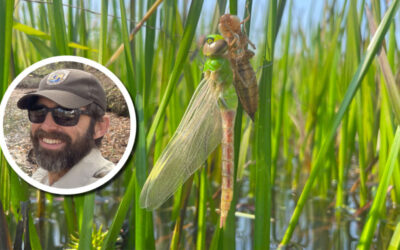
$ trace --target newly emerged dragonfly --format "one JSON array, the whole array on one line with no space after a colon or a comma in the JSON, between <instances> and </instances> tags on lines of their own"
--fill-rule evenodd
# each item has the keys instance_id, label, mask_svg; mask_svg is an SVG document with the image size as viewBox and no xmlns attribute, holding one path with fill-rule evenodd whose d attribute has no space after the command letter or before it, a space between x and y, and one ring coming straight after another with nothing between
<instances>
[{"instance_id":1,"label":"newly emerged dragonfly","mask_svg":"<svg viewBox=\"0 0 400 250\"><path fill-rule=\"evenodd\" d=\"M248 115L254 120L254 116L258 106L258 89L255 72L251 65L249 60L254 56L254 53L248 49L248 45L252 46L255 50L255 47L248 38L245 33L241 31L241 24L245 23L247 18L241 23L240 20L237 16L226 14L220 17L218 28L228 44L228 57L230 61L233 73L233 84L235 88L241 104Z\"/></svg>"},{"instance_id":2,"label":"newly emerged dragonfly","mask_svg":"<svg viewBox=\"0 0 400 250\"><path fill-rule=\"evenodd\" d=\"M221 203L221 216L220 227L224 226L232 198L233 180L233 127L235 115L234 108L235 102L229 96L229 88L232 78L232 71L228 61L225 57L227 49L227 43L221 35L211 35L206 38L202 53L207 57L204 67L204 76L191 99L189 104L177 129L155 164L143 187L140 198L140 203L143 208L155 209L162 205L193 173L199 169L218 145L222 142L222 180Z\"/></svg>"}]
</instances>

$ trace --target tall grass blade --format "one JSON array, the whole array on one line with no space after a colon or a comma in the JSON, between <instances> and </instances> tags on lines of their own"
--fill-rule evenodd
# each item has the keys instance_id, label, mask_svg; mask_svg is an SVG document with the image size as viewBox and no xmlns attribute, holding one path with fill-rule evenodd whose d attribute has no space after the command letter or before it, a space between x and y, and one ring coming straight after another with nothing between
<instances>
[{"instance_id":1,"label":"tall grass blade","mask_svg":"<svg viewBox=\"0 0 400 250\"><path fill-rule=\"evenodd\" d=\"M192 175L185 183L182 187L182 191L178 201L179 203L179 214L175 222L174 230L172 236L170 248L172 250L179 249L179 244L181 240L182 237L183 225L186 213L187 203L188 205L189 198L193 183L194 175Z\"/></svg>"},{"instance_id":2,"label":"tall grass blade","mask_svg":"<svg viewBox=\"0 0 400 250\"><path fill-rule=\"evenodd\" d=\"M68 197L64 197L64 199L63 206L66 219L67 227L69 235L71 235L78 231L78 224L74 207L73 203L73 199L74 198L66 196Z\"/></svg>"},{"instance_id":3,"label":"tall grass blade","mask_svg":"<svg viewBox=\"0 0 400 250\"><path fill-rule=\"evenodd\" d=\"M94 213L95 197L95 193L93 192L89 192L91 193L84 194L83 208L82 217L83 218L80 225L79 237L80 235L79 244L79 250L91 249L92 247L92 240L93 218Z\"/></svg>"},{"instance_id":4,"label":"tall grass blade","mask_svg":"<svg viewBox=\"0 0 400 250\"><path fill-rule=\"evenodd\" d=\"M229 2L229 6L230 14L235 15L237 15L238 11L237 8L238 10L237 5L237 0L230 0Z\"/></svg>"},{"instance_id":5,"label":"tall grass blade","mask_svg":"<svg viewBox=\"0 0 400 250\"><path fill-rule=\"evenodd\" d=\"M388 247L388 250L395 250L400 249L400 222L398 222L396 227L391 239L390 243Z\"/></svg>"},{"instance_id":6,"label":"tall grass blade","mask_svg":"<svg viewBox=\"0 0 400 250\"><path fill-rule=\"evenodd\" d=\"M201 250L206 249L206 217L207 191L207 172L205 167L201 169L200 178L199 196L198 217L198 228L197 237L196 248L197 250Z\"/></svg>"},{"instance_id":7,"label":"tall grass blade","mask_svg":"<svg viewBox=\"0 0 400 250\"><path fill-rule=\"evenodd\" d=\"M101 17L100 34L99 53L98 62L102 64L106 64L106 58L107 48L106 46L107 42L108 22L108 0L101 0Z\"/></svg>"},{"instance_id":8,"label":"tall grass blade","mask_svg":"<svg viewBox=\"0 0 400 250\"><path fill-rule=\"evenodd\" d=\"M379 51L378 58L378 62L385 80L384 81L389 99L391 105L390 106L394 111L394 115L396 119L397 125L400 121L400 98L399 89L396 84L394 75L384 48ZM396 203L400 203L400 184L397 180L400 176L400 171L397 166L394 171L393 177L394 193L395 193L394 200ZM373 18L372 14L368 8L367 8L366 12L369 25L372 33L376 32L376 24Z\"/></svg>"},{"instance_id":9,"label":"tall grass blade","mask_svg":"<svg viewBox=\"0 0 400 250\"><path fill-rule=\"evenodd\" d=\"M80 7L81 9L79 15L79 28L78 26L79 32L79 40L81 45L85 46L87 45L87 41L88 31L86 27L86 22L87 24L86 17L86 13L84 3L84 1L80 1ZM88 51L86 50L80 50L78 54L79 55L86 58L88 57Z\"/></svg>"},{"instance_id":10,"label":"tall grass blade","mask_svg":"<svg viewBox=\"0 0 400 250\"><path fill-rule=\"evenodd\" d=\"M347 90L338 112L337 112L324 142L320 150L316 159L313 163L312 169L309 178L306 183L303 190L288 226L283 239L280 245L281 247L288 244L299 219L302 210L308 197L315 179L319 176L320 171L322 168L322 164L334 139L337 129L354 96L375 56L391 23L399 3L399 0L396 0L392 2L380 24L367 49L365 56L361 61L357 71L353 77Z\"/></svg>"},{"instance_id":11,"label":"tall grass blade","mask_svg":"<svg viewBox=\"0 0 400 250\"><path fill-rule=\"evenodd\" d=\"M64 19L64 14L62 2L61 0L55 0L51 2L53 3L48 5L50 11L49 12L51 36L54 45L55 53L55 54L60 55L66 55L70 54L68 47L68 43L66 31L66 27Z\"/></svg>"},{"instance_id":12,"label":"tall grass blade","mask_svg":"<svg viewBox=\"0 0 400 250\"><path fill-rule=\"evenodd\" d=\"M290 1L288 13L289 13L288 18L286 29L287 35L285 36L283 58L284 63L282 86L280 93L280 96L278 110L278 117L276 123L276 131L274 136L275 140L274 147L272 147L272 155L271 178L271 183L274 184L279 153L279 146L281 143L281 137L283 120L285 111L286 89L288 74L289 47L290 43L290 32L292 20L291 15L292 17L292 1Z\"/></svg>"},{"instance_id":13,"label":"tall grass blade","mask_svg":"<svg viewBox=\"0 0 400 250\"><path fill-rule=\"evenodd\" d=\"M117 238L121 229L129 208L132 203L132 200L134 196L135 182L136 177L135 173L132 173L127 187L120 203L110 226L106 237L103 243L102 250L113 249ZM128 165L132 164L133 157L127 162L127 166Z\"/></svg>"},{"instance_id":14,"label":"tall grass blade","mask_svg":"<svg viewBox=\"0 0 400 250\"><path fill-rule=\"evenodd\" d=\"M374 232L381 214L381 212L384 207L386 196L387 190L391 179L395 164L396 163L400 148L400 127L397 127L395 137L392 145L390 151L389 156L385 165L385 168L378 187L377 192L370 210L368 216L367 221L363 229L358 246L357 245L358 249L369 249L372 241Z\"/></svg>"},{"instance_id":15,"label":"tall grass blade","mask_svg":"<svg viewBox=\"0 0 400 250\"><path fill-rule=\"evenodd\" d=\"M28 35L28 38L33 44L40 54L44 53L49 54L48 58L49 57L53 54L52 53L46 44L43 40L51 40L51 36L39 30L29 26L16 22L14 22L13 29L20 31ZM74 48L85 51L92 51L97 52L97 50L89 48L89 47L84 45L73 42L70 42L66 45L70 48Z\"/></svg>"},{"instance_id":16,"label":"tall grass blade","mask_svg":"<svg viewBox=\"0 0 400 250\"><path fill-rule=\"evenodd\" d=\"M182 40L177 56L175 64L168 82L166 90L156 114L152 124L147 135L146 144L148 149L149 149L157 128L163 115L164 115L167 105L183 68L185 62L186 62L191 44L194 38L195 33L199 18L203 3L203 0L193 1L190 8L187 22L186 22L183 36Z\"/></svg>"},{"instance_id":17,"label":"tall grass blade","mask_svg":"<svg viewBox=\"0 0 400 250\"><path fill-rule=\"evenodd\" d=\"M225 13L226 7L228 0L218 0L216 4L212 20L212 28L210 29L212 34L217 33L218 28L219 18Z\"/></svg>"},{"instance_id":18,"label":"tall grass blade","mask_svg":"<svg viewBox=\"0 0 400 250\"><path fill-rule=\"evenodd\" d=\"M394 110L394 114L398 123L400 123L400 96L398 87L396 85L395 79L384 48L383 48L379 51L378 58L379 64L385 79L386 87L388 91L390 103L391 103L391 106ZM369 9L367 9L367 20L368 20L371 32L374 33L376 32L376 24Z\"/></svg>"},{"instance_id":19,"label":"tall grass blade","mask_svg":"<svg viewBox=\"0 0 400 250\"><path fill-rule=\"evenodd\" d=\"M67 13L67 17L68 25L67 27L68 41L74 41L77 39L75 39L74 15L74 8L72 8L73 4L73 0L69 0L68 2L69 6ZM78 16L77 14L76 21L77 22L79 21ZM82 0L81 2L83 2Z\"/></svg>"},{"instance_id":20,"label":"tall grass blade","mask_svg":"<svg viewBox=\"0 0 400 250\"><path fill-rule=\"evenodd\" d=\"M135 245L136 249L150 249L154 244L152 233L150 236L147 230L148 224L147 226L148 221L146 221L147 215L152 213L141 208L139 203L141 190L145 182L147 174L147 159L146 146L145 129L145 125L143 105L143 101L142 97L138 95L135 99L135 106L137 110L139 124L138 125L138 136L136 144L135 157L134 164L136 168L135 175L136 173L135 198ZM146 244L151 244L150 246Z\"/></svg>"},{"instance_id":21,"label":"tall grass blade","mask_svg":"<svg viewBox=\"0 0 400 250\"><path fill-rule=\"evenodd\" d=\"M27 25L14 21L13 25L13 29L16 30L23 32L28 35L33 36L34 36L41 39L50 40L51 38L51 36L44 32Z\"/></svg>"},{"instance_id":22,"label":"tall grass blade","mask_svg":"<svg viewBox=\"0 0 400 250\"><path fill-rule=\"evenodd\" d=\"M34 224L32 216L29 216L29 233L30 243L33 250L41 250L42 248L38 233L37 233L35 224Z\"/></svg>"},{"instance_id":23,"label":"tall grass blade","mask_svg":"<svg viewBox=\"0 0 400 250\"><path fill-rule=\"evenodd\" d=\"M3 56L0 60L0 80L2 84L1 95L2 96L7 88L9 80L10 61L11 53L12 30L13 20L14 0L9 1L2 1L0 7L0 54Z\"/></svg>"},{"instance_id":24,"label":"tall grass blade","mask_svg":"<svg viewBox=\"0 0 400 250\"><path fill-rule=\"evenodd\" d=\"M129 40L132 40L134 36L140 29L144 24L156 10L158 6L162 3L163 0L157 0L153 5L147 12L140 22L135 26L135 29L131 32L129 36ZM120 55L124 50L124 43L120 45L120 46L114 53L110 58L106 64L106 67L110 66Z\"/></svg>"},{"instance_id":25,"label":"tall grass blade","mask_svg":"<svg viewBox=\"0 0 400 250\"><path fill-rule=\"evenodd\" d=\"M11 205L14 211L21 211L21 202L25 202L29 200L29 195L28 184L20 179L17 175L12 169L9 174L10 178L10 183L11 187L12 187L10 191L11 193Z\"/></svg>"},{"instance_id":26,"label":"tall grass blade","mask_svg":"<svg viewBox=\"0 0 400 250\"><path fill-rule=\"evenodd\" d=\"M152 79L154 75L152 71L153 67L152 68L154 56L155 30L154 28L151 28L156 26L156 15L153 14L148 20L146 29L145 48L144 69L145 71L143 85L143 97L145 101L145 103L148 103L148 101L151 91L152 84ZM150 10L151 6L155 3L155 0L148 0L148 7Z\"/></svg>"},{"instance_id":27,"label":"tall grass blade","mask_svg":"<svg viewBox=\"0 0 400 250\"><path fill-rule=\"evenodd\" d=\"M274 59L274 52L276 33L279 28L277 25L277 18L282 18L277 15L277 6L278 2L275 0L270 1L266 18L267 23L266 30L267 40L265 44L263 65L272 65L267 67L263 68L259 85L259 99L258 110L256 114L255 125L256 147L256 167L257 171L256 178L255 203L255 214L256 218L255 222L254 249L269 249L270 243L270 227L271 205L271 165L272 161L271 148L271 135L272 131L271 108L272 75L273 71L272 63Z\"/></svg>"},{"instance_id":28,"label":"tall grass blade","mask_svg":"<svg viewBox=\"0 0 400 250\"><path fill-rule=\"evenodd\" d=\"M48 19L46 18L41 18L39 17L44 17L48 16L48 13L45 7L45 4L41 4L37 7L39 8L39 12L38 16L39 16L38 24L38 28L43 31L47 33L49 30Z\"/></svg>"},{"instance_id":29,"label":"tall grass blade","mask_svg":"<svg viewBox=\"0 0 400 250\"><path fill-rule=\"evenodd\" d=\"M120 5L121 19L121 24L123 43L124 44L125 58L127 73L127 84L128 82L127 88L131 95L135 95L136 91L135 86L134 84L135 80L133 69L133 61L132 57L131 50L128 33L125 4L123 0L118 1Z\"/></svg>"},{"instance_id":30,"label":"tall grass blade","mask_svg":"<svg viewBox=\"0 0 400 250\"><path fill-rule=\"evenodd\" d=\"M10 233L8 229L8 225L7 223L6 216L4 213L3 206L1 200L0 201L0 249L9 250L11 250L12 249L11 244L12 246L11 240Z\"/></svg>"},{"instance_id":31,"label":"tall grass blade","mask_svg":"<svg viewBox=\"0 0 400 250\"><path fill-rule=\"evenodd\" d=\"M353 144L351 138L353 138L352 133L352 112L355 108L350 107L350 111L345 114L342 120L342 127L340 131L339 160L337 175L338 182L336 194L336 218L339 222L341 218L341 208L343 208L345 201L345 193L347 180L347 176L351 152L351 148ZM349 2L349 12L347 16L346 31L346 37L345 66L346 70L343 77L344 79L343 90L346 86L347 82L351 79L352 75L360 61L360 34L357 11L357 5L355 1ZM359 158L361 195L360 204L363 206L366 198L364 190L365 171L365 156L364 152L365 144L364 135L367 125L358 120L357 120L359 140ZM361 97L362 91L359 91L356 101L356 108L359 109L357 113L358 116L362 116L362 109L363 103Z\"/></svg>"}]
</instances>

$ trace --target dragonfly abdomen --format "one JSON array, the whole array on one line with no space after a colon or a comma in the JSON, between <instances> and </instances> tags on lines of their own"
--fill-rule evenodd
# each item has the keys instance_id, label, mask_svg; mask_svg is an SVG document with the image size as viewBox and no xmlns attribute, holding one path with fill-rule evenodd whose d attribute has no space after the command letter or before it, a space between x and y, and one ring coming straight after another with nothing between
<instances>
[{"instance_id":1,"label":"dragonfly abdomen","mask_svg":"<svg viewBox=\"0 0 400 250\"><path fill-rule=\"evenodd\" d=\"M231 110L221 110L222 124L223 133L222 144L222 186L221 190L220 217L220 227L224 227L233 196L234 169L234 142L233 127L235 116L235 111Z\"/></svg>"}]
</instances>

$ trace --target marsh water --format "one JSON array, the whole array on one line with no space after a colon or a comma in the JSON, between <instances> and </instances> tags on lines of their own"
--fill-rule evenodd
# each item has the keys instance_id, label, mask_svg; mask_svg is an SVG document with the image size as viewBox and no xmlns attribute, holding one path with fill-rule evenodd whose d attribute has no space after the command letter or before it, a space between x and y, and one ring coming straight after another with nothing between
<instances>
[{"instance_id":1,"label":"marsh water","mask_svg":"<svg viewBox=\"0 0 400 250\"><path fill-rule=\"evenodd\" d=\"M363 212L355 209L356 203L352 195L347 195L350 206L336 211L334 198L323 198L315 196L308 200L303 211L290 245L288 249L355 249L363 226L359 223L360 217L365 216L367 209ZM63 204L64 196L47 196L44 216L34 220L44 249L65 249L70 244ZM273 206L271 224L271 249L276 249L286 229L300 193L296 190L288 186L283 177L273 189ZM124 191L121 184L122 180L118 179L96 191L94 224L98 230L101 224L104 232L111 223ZM172 208L164 206L153 213L154 231L156 239L156 249L168 249L170 243L175 222L170 220ZM252 249L253 241L254 219L239 215L236 219L236 249ZM373 241L373 249L385 249L390 239L397 218L400 213L399 208L389 209L387 219L380 221L377 237ZM191 249L195 248L196 229L195 224L195 211L194 207L188 207L184 224L183 238L181 242L183 249ZM254 215L254 198L240 195L248 193L250 181L245 179L241 181L239 199L236 210L248 215ZM132 233L128 227L124 225L117 243L116 249L129 249L129 243L124 240L126 235ZM37 192L32 187L32 194L30 208L30 215L37 214ZM215 227L213 223L208 223L207 230L207 242L210 243ZM9 225L11 232L15 232L16 225ZM338 212L342 221L337 222Z\"/></svg>"}]
</instances>

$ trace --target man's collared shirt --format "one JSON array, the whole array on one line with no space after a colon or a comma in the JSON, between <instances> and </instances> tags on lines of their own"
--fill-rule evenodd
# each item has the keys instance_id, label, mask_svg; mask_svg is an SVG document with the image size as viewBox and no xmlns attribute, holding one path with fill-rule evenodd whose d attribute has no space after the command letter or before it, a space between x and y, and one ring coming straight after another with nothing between
<instances>
[{"instance_id":1,"label":"man's collared shirt","mask_svg":"<svg viewBox=\"0 0 400 250\"><path fill-rule=\"evenodd\" d=\"M76 188L88 185L95 182L104 176L114 167L113 163L103 158L99 149L95 148L90 151L90 153L83 158L75 165L64 175L58 180L51 185L52 187L63 188ZM49 185L48 171L40 167L33 173L32 178L44 184Z\"/></svg>"}]
</instances>

